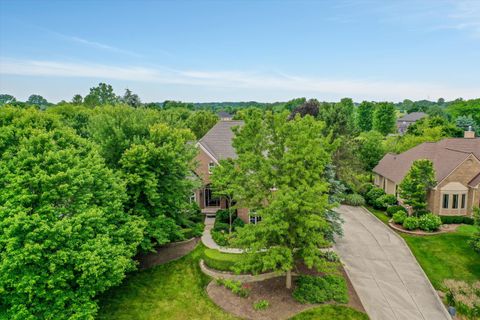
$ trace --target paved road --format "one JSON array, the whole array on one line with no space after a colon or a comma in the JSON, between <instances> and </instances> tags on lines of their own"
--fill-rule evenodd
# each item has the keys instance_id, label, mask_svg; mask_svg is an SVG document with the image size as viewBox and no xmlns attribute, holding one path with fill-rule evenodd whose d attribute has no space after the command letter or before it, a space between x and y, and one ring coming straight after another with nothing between
<instances>
[{"instance_id":1,"label":"paved road","mask_svg":"<svg viewBox=\"0 0 480 320\"><path fill-rule=\"evenodd\" d=\"M341 206L338 210L344 220L344 237L337 240L335 247L356 290L368 314L372 320L441 320L451 319L426 276L407 246L401 237L371 214L359 207Z\"/></svg>"}]
</instances>

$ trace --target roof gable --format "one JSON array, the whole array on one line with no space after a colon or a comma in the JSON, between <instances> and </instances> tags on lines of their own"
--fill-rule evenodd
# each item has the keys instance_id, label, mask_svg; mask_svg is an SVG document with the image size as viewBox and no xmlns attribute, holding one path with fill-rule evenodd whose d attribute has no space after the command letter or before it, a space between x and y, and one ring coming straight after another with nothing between
<instances>
[{"instance_id":1,"label":"roof gable","mask_svg":"<svg viewBox=\"0 0 480 320\"><path fill-rule=\"evenodd\" d=\"M233 158L233 159L237 157L235 150L232 145L234 134L232 130L233 127L243 125L243 121L219 121L216 125L211 128L198 142L217 162L224 159Z\"/></svg>"}]
</instances>

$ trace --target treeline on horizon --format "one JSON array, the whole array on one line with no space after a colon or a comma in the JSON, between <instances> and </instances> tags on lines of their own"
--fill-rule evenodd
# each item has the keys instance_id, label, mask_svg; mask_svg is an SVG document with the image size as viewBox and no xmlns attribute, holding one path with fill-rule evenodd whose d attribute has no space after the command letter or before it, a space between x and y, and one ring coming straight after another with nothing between
<instances>
[{"instance_id":1,"label":"treeline on horizon","mask_svg":"<svg viewBox=\"0 0 480 320\"><path fill-rule=\"evenodd\" d=\"M18 107L29 107L33 106L43 109L57 105L81 105L91 107L102 105L107 105L126 104L133 107L143 107L157 109L185 108L191 110L208 110L214 112L225 111L234 115L239 110L252 107L266 110L279 111L287 110L291 111L307 101L306 97L297 98L284 102L267 102L247 101L203 102L186 102L170 100L166 100L162 102L142 102L139 96L127 88L122 96L116 94L112 86L105 83L99 83L98 86L90 88L90 92L84 98L79 94L74 95L70 101L63 100L57 103L50 102L39 94L33 94L25 101L21 101L9 94L0 94L0 106L5 105L10 105ZM463 100L461 97L450 101L440 98L436 101L424 100L413 101L409 99L405 99L400 102L391 102L395 109L403 113L420 112L425 112L433 116L447 116L450 114L441 112L451 106L463 105L474 106L480 104L480 99ZM359 106L362 102L353 102L354 106ZM327 104L332 102L325 101Z\"/></svg>"}]
</instances>

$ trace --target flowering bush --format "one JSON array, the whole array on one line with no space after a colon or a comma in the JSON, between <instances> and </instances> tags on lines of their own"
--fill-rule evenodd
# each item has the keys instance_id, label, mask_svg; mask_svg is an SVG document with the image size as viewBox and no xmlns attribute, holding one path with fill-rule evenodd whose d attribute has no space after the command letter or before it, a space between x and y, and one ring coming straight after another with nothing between
<instances>
[{"instance_id":1,"label":"flowering bush","mask_svg":"<svg viewBox=\"0 0 480 320\"><path fill-rule=\"evenodd\" d=\"M444 281L444 285L447 289L446 293L447 301L450 305L457 307L458 312L464 315L469 319L480 319L480 281L477 281L472 284L469 284L463 281L460 281L448 279Z\"/></svg>"},{"instance_id":2,"label":"flowering bush","mask_svg":"<svg viewBox=\"0 0 480 320\"><path fill-rule=\"evenodd\" d=\"M434 231L438 229L442 224L440 217L431 213L427 213L429 214L422 215L419 219L418 217L418 225L421 230L428 231Z\"/></svg>"}]
</instances>

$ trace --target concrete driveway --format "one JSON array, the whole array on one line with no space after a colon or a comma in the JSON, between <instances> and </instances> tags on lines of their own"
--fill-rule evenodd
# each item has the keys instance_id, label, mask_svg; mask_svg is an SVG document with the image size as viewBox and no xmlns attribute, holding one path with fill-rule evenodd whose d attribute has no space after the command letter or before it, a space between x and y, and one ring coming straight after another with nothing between
<instances>
[{"instance_id":1,"label":"concrete driveway","mask_svg":"<svg viewBox=\"0 0 480 320\"><path fill-rule=\"evenodd\" d=\"M340 206L337 210L345 221L344 226L344 237L338 239L335 247L356 290L368 314L372 320L437 320L451 319L430 282L405 243L401 237L371 214L361 207Z\"/></svg>"}]
</instances>

